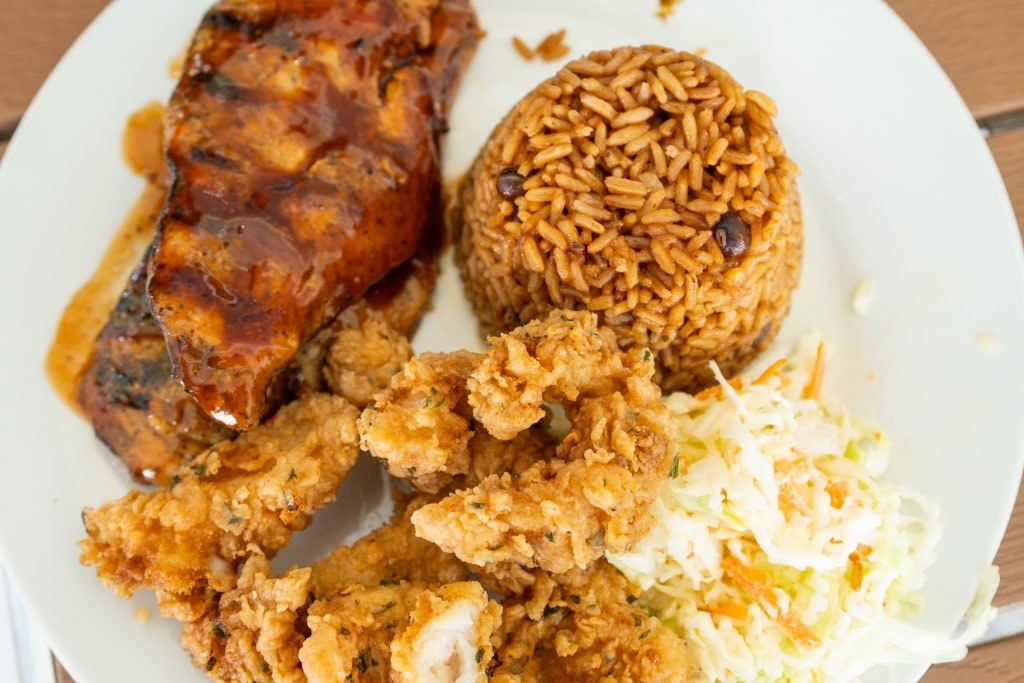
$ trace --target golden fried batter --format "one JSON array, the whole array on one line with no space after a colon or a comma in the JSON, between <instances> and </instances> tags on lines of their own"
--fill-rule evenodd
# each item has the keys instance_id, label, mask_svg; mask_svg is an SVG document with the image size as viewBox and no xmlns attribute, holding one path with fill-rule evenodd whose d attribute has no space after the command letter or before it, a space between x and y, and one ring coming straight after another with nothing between
<instances>
[{"instance_id":1,"label":"golden fried batter","mask_svg":"<svg viewBox=\"0 0 1024 683\"><path fill-rule=\"evenodd\" d=\"M489 674L494 683L522 683L538 681L677 683L695 679L696 672L683 640L656 619L631 606L630 602L634 597L626 579L603 558L586 570L574 570L560 576L537 572L533 586L524 595L504 600L501 629L495 640L497 644L494 664Z\"/></svg>"},{"instance_id":2,"label":"golden fried batter","mask_svg":"<svg viewBox=\"0 0 1024 683\"><path fill-rule=\"evenodd\" d=\"M573 402L582 397L600 397L629 389L639 408L660 398L660 389L649 381L653 374L653 364L650 352L640 349L625 353L620 350L611 329L599 326L597 317L594 313L555 311L503 335L488 338L490 349L474 370L468 383L474 415L492 435L506 440L544 417L544 403Z\"/></svg>"},{"instance_id":3,"label":"golden fried batter","mask_svg":"<svg viewBox=\"0 0 1024 683\"><path fill-rule=\"evenodd\" d=\"M454 556L440 550L436 545L416 536L410 518L411 514L432 499L421 496L397 501L396 508L389 522L371 531L350 546L338 546L329 555L313 564L309 589L317 597L326 597L340 593L355 584L372 586L401 580L427 582L439 584L465 580L471 575L468 567Z\"/></svg>"},{"instance_id":4,"label":"golden fried batter","mask_svg":"<svg viewBox=\"0 0 1024 683\"><path fill-rule=\"evenodd\" d=\"M489 476L506 473L513 477L520 477L533 463L553 457L557 443L548 431L546 419L506 440L499 439L478 428L469 442L470 460L470 469L466 474L455 479L450 488L457 489L477 486Z\"/></svg>"},{"instance_id":5,"label":"golden fried batter","mask_svg":"<svg viewBox=\"0 0 1024 683\"><path fill-rule=\"evenodd\" d=\"M447 583L435 591L421 591L416 597L416 603L409 615L409 625L401 635L391 643L392 666L401 681L417 682L424 681L450 681L454 683L485 683L486 669L494 656L490 637L500 624L501 608L496 601L490 600L481 585L475 582Z\"/></svg>"},{"instance_id":6,"label":"golden fried batter","mask_svg":"<svg viewBox=\"0 0 1024 683\"><path fill-rule=\"evenodd\" d=\"M633 607L628 582L601 557L606 549L627 549L651 524L648 508L671 461L668 421L647 355L617 351L590 314L560 313L492 341L491 353L425 354L409 361L372 406L361 412L342 397L315 393L288 405L258 429L204 452L167 488L129 495L83 514L89 537L82 542L82 563L96 565L99 576L123 596L143 586L155 590L162 612L183 622L181 642L195 664L223 683L314 683L337 680L478 683L552 680L635 681L688 680L694 669L680 637ZM422 466L435 493L399 494L392 520L351 545L339 547L310 567L293 567L274 577L267 562L336 490L357 457L361 439L400 473ZM570 429L560 441L551 434L552 411L544 402L562 402ZM488 596L488 589L503 593L503 606Z\"/></svg>"},{"instance_id":7,"label":"golden fried batter","mask_svg":"<svg viewBox=\"0 0 1024 683\"><path fill-rule=\"evenodd\" d=\"M216 608L199 620L185 625L181 640L197 667L204 669L216 680L228 683L323 683L345 680L366 681L482 683L493 654L490 637L499 627L501 608L476 581L456 581L444 584L419 581L383 580L369 584L355 583L323 599L313 600L308 567L290 569L280 577L272 579L266 559L256 555L244 565L236 588L222 595Z\"/></svg>"},{"instance_id":8,"label":"golden fried batter","mask_svg":"<svg viewBox=\"0 0 1024 683\"><path fill-rule=\"evenodd\" d=\"M367 319L361 326L342 329L337 332L327 354L324 375L326 382L332 393L343 396L359 408L363 408L372 402L374 395L387 387L393 375L399 372L413 355L413 349L406 336L382 320Z\"/></svg>"},{"instance_id":9,"label":"golden fried batter","mask_svg":"<svg viewBox=\"0 0 1024 683\"><path fill-rule=\"evenodd\" d=\"M292 568L280 577L272 578L268 561L261 553L246 561L241 570L237 586L220 596L215 606L199 619L184 625L180 641L184 649L190 653L195 666L206 671L213 679L226 683L305 683L306 679L299 666L299 649L304 641L301 620L308 602L309 568Z\"/></svg>"},{"instance_id":10,"label":"golden fried batter","mask_svg":"<svg viewBox=\"0 0 1024 683\"><path fill-rule=\"evenodd\" d=\"M283 407L272 419L255 430L200 454L168 487L145 492L133 490L121 498L82 512L88 537L80 542L82 564L96 566L98 576L123 597L142 587L153 588L163 613L187 622L198 618L207 611L216 594L235 588L237 567L257 552L270 556L287 544L293 531L307 527L313 512L334 499L336 490L358 457L357 409L340 397L316 394Z\"/></svg>"},{"instance_id":11,"label":"golden fried batter","mask_svg":"<svg viewBox=\"0 0 1024 683\"><path fill-rule=\"evenodd\" d=\"M359 421L362 447L385 462L390 474L408 481L414 486L429 493L436 493L456 476L469 470L469 441L472 435L470 420L472 416L467 399L466 382L480 355L467 351L458 351L451 353L424 353L410 360L374 404L364 409Z\"/></svg>"},{"instance_id":12,"label":"golden fried batter","mask_svg":"<svg viewBox=\"0 0 1024 683\"><path fill-rule=\"evenodd\" d=\"M392 519L349 546L341 546L313 566L308 593L319 598L311 605L308 623L311 634L301 649L302 664L311 682L346 679L369 681L449 681L467 683L485 680L484 671L493 654L489 639L498 624L500 609L478 582L468 581L470 570L461 561L426 541L416 537L409 516L431 499L421 496L399 501Z\"/></svg>"},{"instance_id":13,"label":"golden fried batter","mask_svg":"<svg viewBox=\"0 0 1024 683\"><path fill-rule=\"evenodd\" d=\"M426 681L461 683L483 683L486 679L485 671L493 655L490 637L500 621L501 606L488 598L482 586L475 582L457 582L438 586L426 583L401 581L378 586L354 586L340 595L312 603L307 621L310 632L299 653L304 671L310 683L333 683L340 680L420 683Z\"/></svg>"},{"instance_id":14,"label":"golden fried batter","mask_svg":"<svg viewBox=\"0 0 1024 683\"><path fill-rule=\"evenodd\" d=\"M557 312L490 341L492 348L475 367L468 383L474 414L484 429L499 439L512 438L545 416L544 401L563 401L572 429L557 447L553 458L537 462L515 476L507 472L486 477L478 486L460 490L413 513L417 533L469 563L500 573L500 565L515 573L514 565L557 572L586 567L606 551L627 548L648 530L652 521L648 510L670 465L672 452L669 416L661 401L660 389L651 380L654 369L651 355L642 351L620 352L613 335L598 327L593 313Z\"/></svg>"},{"instance_id":15,"label":"golden fried batter","mask_svg":"<svg viewBox=\"0 0 1024 683\"><path fill-rule=\"evenodd\" d=\"M223 683L309 683L343 681L445 681L468 683L485 680L485 670L494 653L489 639L499 626L501 609L474 580L439 583L387 579L366 585L356 583L323 599L312 600L309 567L291 569L278 578L272 578L265 558L256 555L243 566L238 587L222 595L216 608L199 620L185 625L181 642L192 655L193 663Z\"/></svg>"}]
</instances>

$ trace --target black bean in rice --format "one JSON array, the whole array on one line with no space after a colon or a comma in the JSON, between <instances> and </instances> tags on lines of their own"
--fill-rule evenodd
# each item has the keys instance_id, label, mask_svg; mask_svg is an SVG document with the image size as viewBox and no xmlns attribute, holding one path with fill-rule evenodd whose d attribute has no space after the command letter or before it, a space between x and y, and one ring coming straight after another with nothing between
<instances>
[{"instance_id":1,"label":"black bean in rice","mask_svg":"<svg viewBox=\"0 0 1024 683\"><path fill-rule=\"evenodd\" d=\"M799 282L802 252L802 219L796 181L798 167L788 158L773 122L775 104L765 93L741 88L721 67L692 54L647 45L595 52L570 63L523 98L493 131L460 189L456 253L466 292L485 334L507 331L554 308L591 309L617 333L622 346L646 346L656 353L663 389L696 391L712 382L708 361L715 360L727 376L739 371L774 338L790 308L791 293Z\"/></svg>"}]
</instances>

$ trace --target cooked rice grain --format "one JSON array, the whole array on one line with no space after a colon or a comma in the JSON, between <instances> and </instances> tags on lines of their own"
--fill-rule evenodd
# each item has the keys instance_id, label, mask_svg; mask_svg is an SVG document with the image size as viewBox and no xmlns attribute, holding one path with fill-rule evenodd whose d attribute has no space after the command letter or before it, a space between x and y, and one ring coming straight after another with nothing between
<instances>
[{"instance_id":1,"label":"cooked rice grain","mask_svg":"<svg viewBox=\"0 0 1024 683\"><path fill-rule=\"evenodd\" d=\"M537 56L546 61L553 61L561 58L568 54L570 47L564 43L565 29L561 29L547 35L534 49L517 36L512 36L512 45L522 58L529 61Z\"/></svg>"},{"instance_id":2,"label":"cooked rice grain","mask_svg":"<svg viewBox=\"0 0 1024 683\"><path fill-rule=\"evenodd\" d=\"M457 258L468 296L486 334L507 331L554 308L592 309L617 333L622 346L646 346L656 353L663 388L697 391L713 381L707 363L715 359L727 376L740 370L775 337L789 309L791 293L798 284L802 253L802 220L796 182L798 167L787 157L773 122L777 107L765 93L744 89L720 67L692 54L647 45L596 52L571 62L523 98L496 128L476 160L460 191ZM502 171L522 176L522 193L502 197L495 182Z\"/></svg>"}]
</instances>

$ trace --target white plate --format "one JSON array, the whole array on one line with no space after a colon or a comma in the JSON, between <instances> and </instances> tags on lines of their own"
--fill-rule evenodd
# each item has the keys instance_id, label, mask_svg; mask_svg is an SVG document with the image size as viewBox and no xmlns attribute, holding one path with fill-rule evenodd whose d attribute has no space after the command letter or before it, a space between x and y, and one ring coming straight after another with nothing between
<instances>
[{"instance_id":1,"label":"white plate","mask_svg":"<svg viewBox=\"0 0 1024 683\"><path fill-rule=\"evenodd\" d=\"M1017 229L999 174L966 107L924 47L882 2L841 1L684 0L668 22L655 17L656 0L478 0L480 18L488 34L464 82L447 141L447 178L464 170L491 127L515 99L556 67L542 62L523 62L510 47L512 33L533 42L563 26L573 53L628 43L664 43L691 50L702 48L745 86L769 92L779 104L778 124L792 157L801 165L807 236L804 278L780 344L812 328L822 328L837 348L829 381L858 413L887 427L896 445L890 477L912 485L942 505L946 531L926 588L922 624L952 631L969 603L978 569L991 561L1007 522L1024 459L1024 267ZM155 617L143 626L134 617L138 605L153 607L150 596L118 601L78 560L79 510L125 492L128 480L82 422L53 394L43 374L43 358L59 314L73 291L86 279L141 186L120 160L119 139L127 115L150 99L165 99L171 90L169 63L182 51L208 0L169 3L117 0L84 33L53 73L27 113L0 166L0 223L3 227L0 296L4 325L2 429L6 444L0 487L3 560L52 647L79 683L204 681L176 644L177 624ZM473 329L455 274L449 267L438 289L436 307L415 342L420 349L473 344ZM358 531L342 524L338 504L288 551L286 560L304 559ZM348 505L367 511L366 524L381 520L382 481L370 466L358 475L372 486L342 488ZM856 316L849 305L855 284L873 276L877 294L868 316ZM910 681L920 677L921 666L877 674L875 680ZM998 340L1001 351L986 351L977 341L981 333Z\"/></svg>"}]
</instances>

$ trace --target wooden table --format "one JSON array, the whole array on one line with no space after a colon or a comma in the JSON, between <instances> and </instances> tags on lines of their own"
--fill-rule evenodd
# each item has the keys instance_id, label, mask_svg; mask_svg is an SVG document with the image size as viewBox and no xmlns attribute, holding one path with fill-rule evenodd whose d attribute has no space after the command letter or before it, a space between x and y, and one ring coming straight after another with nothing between
<instances>
[{"instance_id":1,"label":"wooden table","mask_svg":"<svg viewBox=\"0 0 1024 683\"><path fill-rule=\"evenodd\" d=\"M891 6L925 43L950 76L982 128L990 133L987 141L1000 168L1016 212L1018 224L1024 230L1024 41L1020 34L1024 26L1024 3L1020 0L889 0ZM0 119L0 155L21 114L52 67L77 35L106 4L108 0L0 0ZM924 678L923 683L952 683L962 681L983 681L987 683L1024 683L1024 634L972 649L965 661L933 667ZM1002 607L1024 603L1024 495L1020 496L996 560L1003 576L995 603ZM865 49L870 49L870 37L865 37ZM58 666L58 678L68 680Z\"/></svg>"}]
</instances>

